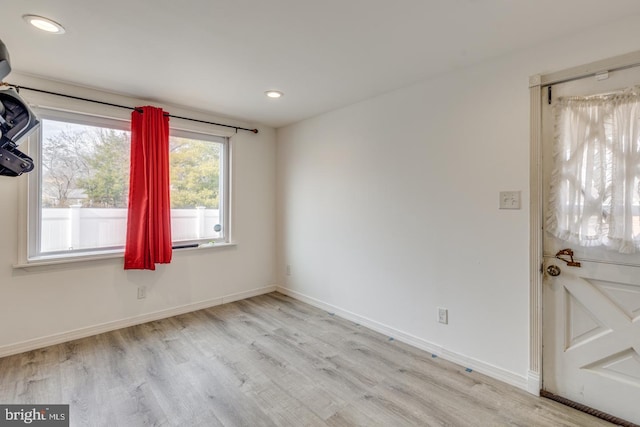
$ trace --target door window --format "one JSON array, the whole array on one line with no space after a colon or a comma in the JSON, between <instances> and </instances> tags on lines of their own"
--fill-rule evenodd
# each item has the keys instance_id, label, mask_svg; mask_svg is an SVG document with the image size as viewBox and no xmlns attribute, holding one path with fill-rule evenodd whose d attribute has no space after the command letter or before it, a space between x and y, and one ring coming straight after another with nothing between
<instances>
[{"instance_id":1,"label":"door window","mask_svg":"<svg viewBox=\"0 0 640 427\"><path fill-rule=\"evenodd\" d=\"M585 247L605 247L622 253L631 254L640 251L640 89L629 89L622 92L604 95L560 98L555 106L556 125L553 154L553 168L546 221L546 230L559 239Z\"/></svg>"}]
</instances>

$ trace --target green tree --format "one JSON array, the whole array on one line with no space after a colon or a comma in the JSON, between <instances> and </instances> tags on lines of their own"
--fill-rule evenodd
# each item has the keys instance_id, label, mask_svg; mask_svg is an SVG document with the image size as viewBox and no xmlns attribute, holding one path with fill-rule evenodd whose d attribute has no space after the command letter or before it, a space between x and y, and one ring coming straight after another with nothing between
<instances>
[{"instance_id":1,"label":"green tree","mask_svg":"<svg viewBox=\"0 0 640 427\"><path fill-rule=\"evenodd\" d=\"M130 138L127 132L104 128L94 128L91 133L92 147L90 154L85 158L90 172L86 177L78 180L78 184L87 194L90 206L117 208L126 208L128 201L129 171Z\"/></svg>"},{"instance_id":2,"label":"green tree","mask_svg":"<svg viewBox=\"0 0 640 427\"><path fill-rule=\"evenodd\" d=\"M130 136L128 132L113 129L74 125L74 127L57 131L47 138L43 146L43 167L45 171L43 192L45 204L65 207L71 204L71 200L82 198L84 206L112 208L126 208L128 203ZM219 207L220 161L221 146L217 143L178 137L170 137L170 171L172 208L190 209L200 206L214 209Z\"/></svg>"},{"instance_id":3,"label":"green tree","mask_svg":"<svg viewBox=\"0 0 640 427\"><path fill-rule=\"evenodd\" d=\"M208 208L219 208L219 199L220 145L212 142L173 137L170 140L170 169L171 191L171 202L172 208L193 208L197 206L204 206Z\"/></svg>"}]
</instances>

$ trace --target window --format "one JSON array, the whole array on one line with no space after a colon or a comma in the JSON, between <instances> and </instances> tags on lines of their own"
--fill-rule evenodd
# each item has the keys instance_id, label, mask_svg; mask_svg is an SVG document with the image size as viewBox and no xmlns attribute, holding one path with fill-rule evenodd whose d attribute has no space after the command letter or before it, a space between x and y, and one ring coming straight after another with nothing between
<instances>
[{"instance_id":1,"label":"window","mask_svg":"<svg viewBox=\"0 0 640 427\"><path fill-rule=\"evenodd\" d=\"M547 231L559 238L586 247L602 247L622 253L632 254L640 251L640 118L640 92L634 88L617 93L584 97L560 98L555 108L556 118L556 134L554 144L554 167L551 181L546 226Z\"/></svg>"},{"instance_id":2,"label":"window","mask_svg":"<svg viewBox=\"0 0 640 427\"><path fill-rule=\"evenodd\" d=\"M126 237L130 142L129 121L110 119L47 110L38 112L41 122L40 130L31 138L34 143L31 149L37 167L29 175L29 220L28 259L72 256L123 251ZM214 241L226 241L228 182L227 174L228 142L227 138L171 128L170 145L172 238L175 246Z\"/></svg>"}]
</instances>

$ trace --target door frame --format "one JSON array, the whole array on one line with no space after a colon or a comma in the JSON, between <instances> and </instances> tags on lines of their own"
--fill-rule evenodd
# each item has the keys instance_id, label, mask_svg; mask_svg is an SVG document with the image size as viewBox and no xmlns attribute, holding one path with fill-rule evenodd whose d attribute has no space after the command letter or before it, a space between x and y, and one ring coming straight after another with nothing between
<instances>
[{"instance_id":1,"label":"door frame","mask_svg":"<svg viewBox=\"0 0 640 427\"><path fill-rule=\"evenodd\" d=\"M527 390L534 395L539 395L542 388L542 371L543 367L542 352L542 320L543 246L542 153L542 102L546 102L542 95L542 88L555 84L592 76L597 74L636 66L640 66L640 50L629 53L551 73L534 75L529 77L530 103L530 257L530 287L529 311L530 315L529 324L530 329L529 364L527 379Z\"/></svg>"}]
</instances>

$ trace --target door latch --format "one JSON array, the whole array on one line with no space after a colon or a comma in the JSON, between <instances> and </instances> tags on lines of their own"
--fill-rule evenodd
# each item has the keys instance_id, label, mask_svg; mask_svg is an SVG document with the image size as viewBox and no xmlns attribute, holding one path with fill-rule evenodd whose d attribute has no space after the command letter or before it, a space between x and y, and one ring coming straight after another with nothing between
<instances>
[{"instance_id":1,"label":"door latch","mask_svg":"<svg viewBox=\"0 0 640 427\"><path fill-rule=\"evenodd\" d=\"M568 266L577 267L581 267L581 263L576 261L575 262L573 257L574 253L572 249L566 248L568 249L563 249L557 252L555 256L555 258L556 258L563 261L567 263ZM569 259L563 258L560 256L567 256L571 258Z\"/></svg>"}]
</instances>

